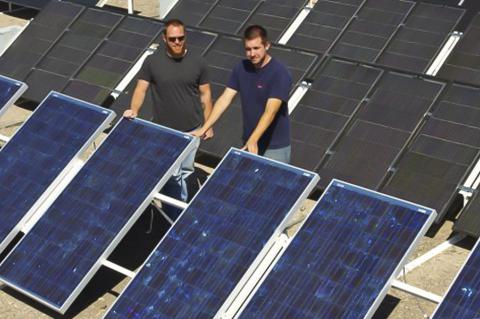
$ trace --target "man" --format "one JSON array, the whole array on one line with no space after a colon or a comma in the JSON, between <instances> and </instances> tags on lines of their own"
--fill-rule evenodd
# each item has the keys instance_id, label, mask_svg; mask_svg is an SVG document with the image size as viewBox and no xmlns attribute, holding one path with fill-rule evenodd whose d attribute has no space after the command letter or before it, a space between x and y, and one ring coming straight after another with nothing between
<instances>
[{"instance_id":1,"label":"man","mask_svg":"<svg viewBox=\"0 0 480 319\"><path fill-rule=\"evenodd\" d=\"M244 150L283 162L289 163L291 150L290 143L290 125L288 115L288 104L289 93L292 83L291 75L284 65L268 54L270 44L267 38L267 32L262 26L254 25L247 28L244 35L244 43L247 59L240 62L233 70L226 88L216 102L211 115L200 129L193 131L193 135L201 137L208 137L208 131L230 105L237 92L240 92L243 120L243 134Z\"/></svg>"},{"instance_id":2,"label":"man","mask_svg":"<svg viewBox=\"0 0 480 319\"><path fill-rule=\"evenodd\" d=\"M159 50L147 58L138 74L138 80L129 109L124 112L124 117L133 118L137 116L145 98L148 88L152 85L154 108L154 122L184 132L190 132L199 127L209 116L212 110L211 91L209 83L207 62L201 57L188 52L186 44L186 35L184 23L177 19L173 19L166 22L163 34L163 40L165 44L165 50ZM188 196L186 179L194 170L194 163L195 155L199 145L198 139L195 149L182 163L179 171L175 173L166 185L162 192L174 198L186 201ZM167 205L165 212L173 221L180 214L181 210ZM206 130L203 135L204 139L212 138L214 130Z\"/></svg>"}]
</instances>

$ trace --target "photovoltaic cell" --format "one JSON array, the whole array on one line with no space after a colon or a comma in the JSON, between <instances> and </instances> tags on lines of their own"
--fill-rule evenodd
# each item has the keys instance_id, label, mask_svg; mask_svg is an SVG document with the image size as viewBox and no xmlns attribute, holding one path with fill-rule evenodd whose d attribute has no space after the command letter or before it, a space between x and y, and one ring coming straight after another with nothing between
<instances>
[{"instance_id":1,"label":"photovoltaic cell","mask_svg":"<svg viewBox=\"0 0 480 319\"><path fill-rule=\"evenodd\" d=\"M202 20L217 1L215 0L179 0L169 13L166 18L167 19L182 17L182 21L189 26L197 26Z\"/></svg>"},{"instance_id":2,"label":"photovoltaic cell","mask_svg":"<svg viewBox=\"0 0 480 319\"><path fill-rule=\"evenodd\" d=\"M311 214L266 278L239 317L246 318L370 318L387 292L390 282L399 272L406 259L428 228L436 214L433 210L352 185L334 180L324 193Z\"/></svg>"},{"instance_id":3,"label":"photovoltaic cell","mask_svg":"<svg viewBox=\"0 0 480 319\"><path fill-rule=\"evenodd\" d=\"M448 318L465 319L478 318L480 315L480 248L478 241L470 253L466 261L461 270L456 277L442 301L438 306L431 319L450 319Z\"/></svg>"},{"instance_id":4,"label":"photovoltaic cell","mask_svg":"<svg viewBox=\"0 0 480 319\"><path fill-rule=\"evenodd\" d=\"M381 73L380 69L373 68L339 60L331 59L320 73L316 75L310 88L294 110L291 115L292 149L292 164L308 169L315 169L319 164L321 159L325 156L328 149L340 133L369 91Z\"/></svg>"},{"instance_id":5,"label":"photovoltaic cell","mask_svg":"<svg viewBox=\"0 0 480 319\"><path fill-rule=\"evenodd\" d=\"M478 45L478 40L480 37L480 13L476 15L476 16L445 63L439 71L438 76L440 77L472 84L480 85L480 48Z\"/></svg>"},{"instance_id":6,"label":"photovoltaic cell","mask_svg":"<svg viewBox=\"0 0 480 319\"><path fill-rule=\"evenodd\" d=\"M219 0L208 14L197 26L215 31L224 32L232 34L236 34L260 2L257 0Z\"/></svg>"},{"instance_id":7,"label":"photovoltaic cell","mask_svg":"<svg viewBox=\"0 0 480 319\"><path fill-rule=\"evenodd\" d=\"M160 189L193 146L193 137L141 120L121 120L107 138L41 218L0 265L0 281L20 291L46 305L61 312L66 310L111 252Z\"/></svg>"},{"instance_id":8,"label":"photovoltaic cell","mask_svg":"<svg viewBox=\"0 0 480 319\"><path fill-rule=\"evenodd\" d=\"M444 84L398 73L390 72L384 74L368 100L360 106L351 121L348 128L336 144L331 150L331 154L328 158L317 170L322 177L321 186L325 187L332 178L338 178L370 188L378 188L386 175L388 170L402 150L404 145L423 119L425 113L431 108L433 103L443 88Z\"/></svg>"},{"instance_id":9,"label":"photovoltaic cell","mask_svg":"<svg viewBox=\"0 0 480 319\"><path fill-rule=\"evenodd\" d=\"M26 7L40 10L46 7L51 0L4 0L7 2L18 5ZM80 4L86 6L94 6L100 1L98 0L68 0L68 2L70 2Z\"/></svg>"},{"instance_id":10,"label":"photovoltaic cell","mask_svg":"<svg viewBox=\"0 0 480 319\"><path fill-rule=\"evenodd\" d=\"M0 75L0 117L7 109L7 108L17 100L27 88L26 84L22 82Z\"/></svg>"},{"instance_id":11,"label":"photovoltaic cell","mask_svg":"<svg viewBox=\"0 0 480 319\"><path fill-rule=\"evenodd\" d=\"M426 3L419 3L408 17L401 29L395 35L385 50L377 61L381 64L421 73L425 72L459 21L465 10Z\"/></svg>"},{"instance_id":12,"label":"photovoltaic cell","mask_svg":"<svg viewBox=\"0 0 480 319\"><path fill-rule=\"evenodd\" d=\"M318 177L312 173L240 151L231 150L219 165L140 270L104 318L196 318L200 317L213 318L229 294L235 287L280 224L295 208L313 187Z\"/></svg>"},{"instance_id":13,"label":"photovoltaic cell","mask_svg":"<svg viewBox=\"0 0 480 319\"><path fill-rule=\"evenodd\" d=\"M468 234L475 237L480 237L480 220L478 217L480 210L480 197L478 192L472 196L467 205L463 210L460 216L457 220L454 225L454 230Z\"/></svg>"},{"instance_id":14,"label":"photovoltaic cell","mask_svg":"<svg viewBox=\"0 0 480 319\"><path fill-rule=\"evenodd\" d=\"M383 192L425 205L436 209L441 219L456 195L458 187L476 160L480 150L480 124L474 120L480 119L480 88L452 84L446 88L445 92L433 107L432 113L396 164L393 174L381 189ZM411 185L417 185L413 189Z\"/></svg>"},{"instance_id":15,"label":"photovoltaic cell","mask_svg":"<svg viewBox=\"0 0 480 319\"><path fill-rule=\"evenodd\" d=\"M81 153L108 124L113 117L114 113L96 106L56 93L52 92L38 107L30 117L0 151L0 196L3 198L0 205L0 212L2 221L0 229L0 251L4 250L6 246L19 231L23 223L33 214L40 204L52 191L66 172L73 159Z\"/></svg>"}]
</instances>

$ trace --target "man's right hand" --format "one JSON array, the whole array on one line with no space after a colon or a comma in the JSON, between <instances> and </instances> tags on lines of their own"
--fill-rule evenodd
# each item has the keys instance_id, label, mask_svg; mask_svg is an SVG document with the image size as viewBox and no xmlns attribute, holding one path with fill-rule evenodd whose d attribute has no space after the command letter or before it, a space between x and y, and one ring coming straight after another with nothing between
<instances>
[{"instance_id":1,"label":"man's right hand","mask_svg":"<svg viewBox=\"0 0 480 319\"><path fill-rule=\"evenodd\" d=\"M124 111L123 116L127 118L133 118L137 117L138 114L131 109L128 109Z\"/></svg>"},{"instance_id":2,"label":"man's right hand","mask_svg":"<svg viewBox=\"0 0 480 319\"><path fill-rule=\"evenodd\" d=\"M202 127L199 128L195 130L190 132L191 135L201 138L203 138L206 132L204 128Z\"/></svg>"}]
</instances>

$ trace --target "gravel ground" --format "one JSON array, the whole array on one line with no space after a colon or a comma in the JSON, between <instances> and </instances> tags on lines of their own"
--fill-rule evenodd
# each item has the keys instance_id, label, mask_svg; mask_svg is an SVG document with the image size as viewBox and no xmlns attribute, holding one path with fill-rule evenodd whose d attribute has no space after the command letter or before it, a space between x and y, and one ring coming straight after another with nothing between
<instances>
[{"instance_id":1,"label":"gravel ground","mask_svg":"<svg viewBox=\"0 0 480 319\"><path fill-rule=\"evenodd\" d=\"M62 316L8 288L0 289L0 319L68 318L87 319L101 318L129 280L110 270L102 268L92 280L69 310L66 315ZM466 239L457 245L450 248L417 268L406 275L406 282L410 284L437 294L443 295L457 272L460 268L473 244L473 239ZM167 225L158 216L154 220L153 231L148 235L146 231L149 220L149 214L144 214L116 251L114 260L133 269L139 266L167 229ZM392 288L375 315L375 319L405 319L424 318L433 312L436 305ZM18 127L31 112L14 106L0 119L0 134L11 136ZM423 254L452 236L452 223L446 221L433 237L424 237L410 259L412 259ZM0 27L12 25L24 25L32 15L32 10L18 10L10 14L0 14ZM158 16L158 1L150 0L135 0L135 6L136 13L144 16L153 17ZM302 211L298 213L298 220L312 208L313 202L307 201ZM108 5L126 8L127 1L111 0ZM199 165L199 172L211 172L209 168ZM0 10L5 10L5 6L0 6ZM144 248L140 252L138 247Z\"/></svg>"}]
</instances>

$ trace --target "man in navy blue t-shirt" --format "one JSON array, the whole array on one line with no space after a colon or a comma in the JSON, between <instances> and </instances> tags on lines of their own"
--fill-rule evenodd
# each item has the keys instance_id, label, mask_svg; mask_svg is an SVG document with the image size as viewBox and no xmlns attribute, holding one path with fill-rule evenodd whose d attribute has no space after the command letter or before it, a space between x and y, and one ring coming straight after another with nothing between
<instances>
[{"instance_id":1,"label":"man in navy blue t-shirt","mask_svg":"<svg viewBox=\"0 0 480 319\"><path fill-rule=\"evenodd\" d=\"M215 104L211 115L201 128L191 133L201 138L214 124L228 107L237 93L240 92L243 120L243 133L244 149L250 152L287 163L290 161L290 125L288 115L288 101L292 80L290 73L284 65L268 54L269 44L266 31L262 26L254 25L245 29L244 42L247 59L237 64L233 70L226 88Z\"/></svg>"}]
</instances>

